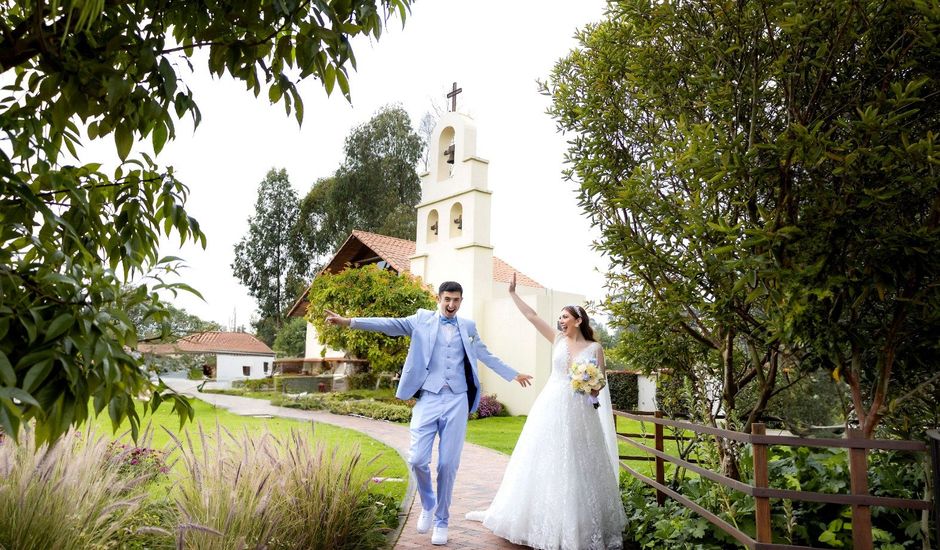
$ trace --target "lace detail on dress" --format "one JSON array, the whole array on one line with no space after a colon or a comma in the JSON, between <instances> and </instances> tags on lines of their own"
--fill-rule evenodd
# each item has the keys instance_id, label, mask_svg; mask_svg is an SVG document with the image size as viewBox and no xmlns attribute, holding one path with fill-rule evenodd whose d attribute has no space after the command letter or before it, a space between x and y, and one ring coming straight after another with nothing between
<instances>
[{"instance_id":1,"label":"lace detail on dress","mask_svg":"<svg viewBox=\"0 0 940 550\"><path fill-rule=\"evenodd\" d=\"M554 345L552 374L533 406L505 471L502 483L490 507L485 513L471 512L466 519L480 521L497 535L513 542L541 549L574 550L596 550L621 548L625 519L616 475L612 469L608 443L601 425L600 414L610 414L609 409L595 410L586 396L575 394L568 383L569 350L563 338ZM577 360L595 353L593 343L577 354Z\"/></svg>"}]
</instances>

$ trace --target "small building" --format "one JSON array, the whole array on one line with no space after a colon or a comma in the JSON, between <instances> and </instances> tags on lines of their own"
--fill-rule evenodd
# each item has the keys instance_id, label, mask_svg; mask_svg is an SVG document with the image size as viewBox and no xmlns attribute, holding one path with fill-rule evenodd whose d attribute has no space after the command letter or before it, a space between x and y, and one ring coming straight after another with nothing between
<instances>
[{"instance_id":1,"label":"small building","mask_svg":"<svg viewBox=\"0 0 940 550\"><path fill-rule=\"evenodd\" d=\"M262 378L272 375L275 354L271 348L251 334L239 332L208 331L185 336L172 343L158 344L139 343L138 351L145 354L174 357L189 356L195 359L203 369L205 375L219 381L227 381Z\"/></svg>"}]
</instances>

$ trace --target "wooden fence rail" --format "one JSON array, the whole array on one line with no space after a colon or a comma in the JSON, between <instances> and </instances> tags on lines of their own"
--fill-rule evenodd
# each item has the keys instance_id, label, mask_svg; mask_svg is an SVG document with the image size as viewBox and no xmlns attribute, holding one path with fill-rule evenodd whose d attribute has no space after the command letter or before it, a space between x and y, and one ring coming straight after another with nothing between
<instances>
[{"instance_id":1,"label":"wooden fence rail","mask_svg":"<svg viewBox=\"0 0 940 550\"><path fill-rule=\"evenodd\" d=\"M924 510L933 509L938 541L940 545L940 435L935 429L928 432L928 444L917 441L876 440L863 438L857 430L848 430L845 439L802 438L790 436L766 435L764 424L754 424L749 434L665 418L660 410L653 413L614 411L615 426L618 417L655 424L654 435L617 432L618 439L645 453L642 457L621 456L621 467L631 475L656 489L658 505L663 505L666 495L694 511L750 549L760 550L808 549L813 547L772 543L770 499L782 499L848 505L852 507L852 526L853 548L857 550L873 550L870 506ZM769 446L780 446L826 448L847 448L849 453L850 494L835 494L770 488L769 481ZM933 502L926 500L873 496L868 493L868 454L869 450L892 450L931 454L934 495ZM745 493L755 499L756 539L666 485L664 465L667 461L726 487ZM754 478L752 483L741 482L702 467L695 461L669 455L664 450L664 441L687 439L680 435L664 437L663 430L666 426L681 430L728 439L752 446ZM647 459L655 462L655 479L644 476L626 464L625 460ZM639 442L633 438L654 439L654 448Z\"/></svg>"}]
</instances>

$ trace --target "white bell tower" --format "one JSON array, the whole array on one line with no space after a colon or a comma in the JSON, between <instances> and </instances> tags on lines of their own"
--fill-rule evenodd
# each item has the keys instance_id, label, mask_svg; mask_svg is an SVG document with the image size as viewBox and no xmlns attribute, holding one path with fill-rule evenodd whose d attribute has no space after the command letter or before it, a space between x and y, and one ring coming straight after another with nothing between
<instances>
[{"instance_id":1,"label":"white bell tower","mask_svg":"<svg viewBox=\"0 0 940 550\"><path fill-rule=\"evenodd\" d=\"M488 161L476 156L476 128L471 118L451 110L441 117L430 138L429 171L420 175L422 200L417 206L417 230L415 255L411 259L411 273L419 276L435 290L443 281L452 280L463 285L465 300L459 314L478 320L482 317L484 302L493 295L493 256L490 238L491 194L487 187ZM457 89L455 83L453 95L455 105Z\"/></svg>"}]
</instances>

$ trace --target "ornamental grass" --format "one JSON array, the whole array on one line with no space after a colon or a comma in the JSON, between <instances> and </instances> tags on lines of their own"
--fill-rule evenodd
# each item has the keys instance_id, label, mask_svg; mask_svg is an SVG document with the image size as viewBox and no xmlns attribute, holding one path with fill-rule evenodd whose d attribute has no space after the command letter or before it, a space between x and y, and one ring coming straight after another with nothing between
<instances>
[{"instance_id":1,"label":"ornamental grass","mask_svg":"<svg viewBox=\"0 0 940 550\"><path fill-rule=\"evenodd\" d=\"M386 528L369 496L369 484L375 472L362 462L358 449L347 451L330 450L304 433L293 431L282 439L268 433L253 437L246 432L237 436L217 425L211 435L199 426L196 442L187 434L184 441L173 437L179 447L182 470L174 491L181 518L175 534L178 547L204 550L225 549L368 549L385 547Z\"/></svg>"},{"instance_id":2,"label":"ornamental grass","mask_svg":"<svg viewBox=\"0 0 940 550\"><path fill-rule=\"evenodd\" d=\"M118 548L128 532L135 527L135 517L147 495L146 477L129 477L121 471L121 462L114 459L110 438L96 436L93 430L69 432L51 446L46 444L37 447L33 431L27 428L22 431L18 445L10 438L0 439L0 548L23 550L72 549L76 550Z\"/></svg>"}]
</instances>

